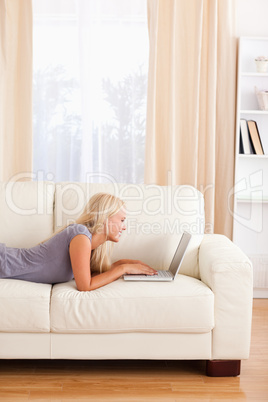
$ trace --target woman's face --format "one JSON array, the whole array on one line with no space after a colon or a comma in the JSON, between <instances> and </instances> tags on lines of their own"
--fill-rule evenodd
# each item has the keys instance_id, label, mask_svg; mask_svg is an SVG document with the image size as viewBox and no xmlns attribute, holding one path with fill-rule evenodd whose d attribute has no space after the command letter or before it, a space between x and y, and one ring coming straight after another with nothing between
<instances>
[{"instance_id":1,"label":"woman's face","mask_svg":"<svg viewBox=\"0 0 268 402\"><path fill-rule=\"evenodd\" d=\"M109 218L108 219L108 240L115 242L119 241L123 230L127 229L126 228L125 222L126 218L126 213L124 209L122 209L114 215Z\"/></svg>"}]
</instances>

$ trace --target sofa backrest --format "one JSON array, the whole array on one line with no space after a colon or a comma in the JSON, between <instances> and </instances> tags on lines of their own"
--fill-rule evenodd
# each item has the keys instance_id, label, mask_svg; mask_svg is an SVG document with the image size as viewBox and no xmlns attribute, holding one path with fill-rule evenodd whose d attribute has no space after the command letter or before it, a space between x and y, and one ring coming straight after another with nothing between
<instances>
[{"instance_id":1,"label":"sofa backrest","mask_svg":"<svg viewBox=\"0 0 268 402\"><path fill-rule=\"evenodd\" d=\"M204 204L203 195L197 190L190 186L168 186L121 184L110 183L104 184L66 183L55 184L55 202L54 229L56 230L65 225L73 222L82 212L90 197L94 194L100 192L107 192L115 195L126 201L127 214L126 229L118 243L114 244L112 254L112 261L126 258L141 260L158 269L164 269L168 267L183 231L189 231L193 236L185 257L180 273L199 278L198 259L198 249L204 233L205 220L204 215Z\"/></svg>"},{"instance_id":2,"label":"sofa backrest","mask_svg":"<svg viewBox=\"0 0 268 402\"><path fill-rule=\"evenodd\" d=\"M31 181L21 182L11 182L0 183L0 243L4 243L10 247L26 248L34 246L49 236L53 233L53 208L54 202L55 184L51 182L35 182Z\"/></svg>"}]
</instances>

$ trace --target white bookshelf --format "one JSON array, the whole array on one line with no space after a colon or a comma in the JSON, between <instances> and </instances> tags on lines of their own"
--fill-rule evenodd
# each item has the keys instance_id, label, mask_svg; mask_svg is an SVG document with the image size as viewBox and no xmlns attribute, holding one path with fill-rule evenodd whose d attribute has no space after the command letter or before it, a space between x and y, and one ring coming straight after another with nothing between
<instances>
[{"instance_id":1,"label":"white bookshelf","mask_svg":"<svg viewBox=\"0 0 268 402\"><path fill-rule=\"evenodd\" d=\"M268 90L268 73L257 73L255 63L255 57L260 56L268 56L268 38L246 37L240 37L239 44L237 99L236 153L235 160L234 216L233 233L233 241L246 253L253 263L254 277L254 297L264 297L268 298L268 111L260 110L255 92L255 86L260 90ZM240 118L248 120L255 120L258 126L265 155L249 155L239 154L240 124Z\"/></svg>"}]
</instances>

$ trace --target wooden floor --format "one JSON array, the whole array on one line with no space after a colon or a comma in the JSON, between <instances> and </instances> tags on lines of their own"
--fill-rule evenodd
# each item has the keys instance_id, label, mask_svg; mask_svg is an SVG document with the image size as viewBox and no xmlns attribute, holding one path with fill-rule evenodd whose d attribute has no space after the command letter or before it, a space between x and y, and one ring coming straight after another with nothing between
<instances>
[{"instance_id":1,"label":"wooden floor","mask_svg":"<svg viewBox=\"0 0 268 402\"><path fill-rule=\"evenodd\" d=\"M49 361L28 361L0 360L0 402L11 401L17 402L28 400L35 401L99 401L162 401L221 401L268 401L268 299L255 299L253 313L252 343L250 359L242 362L242 368L240 377L222 378L214 378L206 377L204 373L205 367L204 362L200 361Z\"/></svg>"}]
</instances>

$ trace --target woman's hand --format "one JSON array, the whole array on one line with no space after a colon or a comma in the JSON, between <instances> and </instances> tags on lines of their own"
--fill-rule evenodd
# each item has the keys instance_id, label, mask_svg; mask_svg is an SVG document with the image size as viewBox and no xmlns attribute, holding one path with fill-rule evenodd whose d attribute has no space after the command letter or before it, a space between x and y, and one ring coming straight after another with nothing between
<instances>
[{"instance_id":1,"label":"woman's hand","mask_svg":"<svg viewBox=\"0 0 268 402\"><path fill-rule=\"evenodd\" d=\"M157 271L149 266L149 265L142 263L144 262L138 261L133 262L133 259L131 263L122 264L124 272L124 274L128 274L151 275L157 275Z\"/></svg>"}]
</instances>

